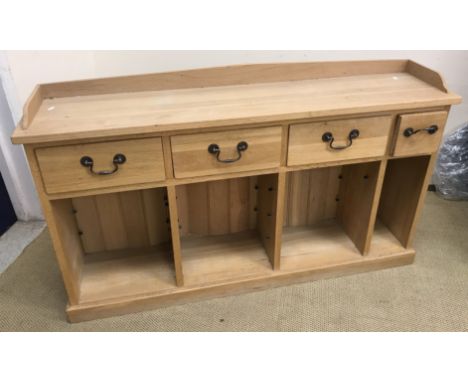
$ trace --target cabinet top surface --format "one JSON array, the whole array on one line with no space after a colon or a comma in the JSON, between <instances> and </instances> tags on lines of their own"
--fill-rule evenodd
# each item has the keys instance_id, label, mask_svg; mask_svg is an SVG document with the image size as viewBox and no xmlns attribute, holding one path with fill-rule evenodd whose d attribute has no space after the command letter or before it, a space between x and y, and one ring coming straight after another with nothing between
<instances>
[{"instance_id":1,"label":"cabinet top surface","mask_svg":"<svg viewBox=\"0 0 468 382\"><path fill-rule=\"evenodd\" d=\"M410 61L375 61L371 62L350 62L250 65L147 75L72 82L38 86L26 104L22 121L12 136L13 143L39 143L153 133L172 132L213 127L343 115L452 105L461 101L460 97L447 91L439 74Z\"/></svg>"}]
</instances>

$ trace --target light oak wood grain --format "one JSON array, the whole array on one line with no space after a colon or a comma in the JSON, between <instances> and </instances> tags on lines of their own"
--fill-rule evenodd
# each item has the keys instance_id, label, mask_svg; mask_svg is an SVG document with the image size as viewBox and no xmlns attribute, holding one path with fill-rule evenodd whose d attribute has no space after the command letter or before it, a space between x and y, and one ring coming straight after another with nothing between
<instances>
[{"instance_id":1,"label":"light oak wood grain","mask_svg":"<svg viewBox=\"0 0 468 382\"><path fill-rule=\"evenodd\" d=\"M94 189L124 185L159 181L165 179L165 171L160 137L149 139L139 139L90 144L72 145L35 149L45 187L48 193L56 193L72 191ZM94 160L94 171L112 170L114 166L112 161L115 155L120 153L126 155L126 162L120 165L117 171L113 174L104 176L92 174L88 168L81 165L79 160L84 156L89 156Z\"/></svg>"},{"instance_id":2,"label":"light oak wood grain","mask_svg":"<svg viewBox=\"0 0 468 382\"><path fill-rule=\"evenodd\" d=\"M364 254L368 253L377 210L376 206L378 201L385 171L385 162L370 162L292 172L287 174L287 184L285 202L285 208L288 212L283 220L285 227L313 226L328 221L336 220L343 228L360 253Z\"/></svg>"},{"instance_id":3,"label":"light oak wood grain","mask_svg":"<svg viewBox=\"0 0 468 382\"><path fill-rule=\"evenodd\" d=\"M288 166L302 165L309 163L315 163L337 161L343 160L383 156L386 152L387 143L390 132L391 124L391 116L378 117L319 122L314 123L294 124L290 126L290 132L288 154ZM349 145L348 135L354 129L359 130L359 137L353 140L351 145L345 149L337 150L330 147L330 143L322 140L322 135L328 132L332 134L334 138L333 147L343 147Z\"/></svg>"},{"instance_id":4,"label":"light oak wood grain","mask_svg":"<svg viewBox=\"0 0 468 382\"><path fill-rule=\"evenodd\" d=\"M343 166L342 173L342 178L338 195L337 212L336 216L338 221L357 248L361 254L367 254L370 246L372 232L377 211L376 206L382 183L385 170L384 162L372 162L370 163L358 164Z\"/></svg>"},{"instance_id":5,"label":"light oak wood grain","mask_svg":"<svg viewBox=\"0 0 468 382\"><path fill-rule=\"evenodd\" d=\"M43 101L44 95L44 87L38 84L33 90L31 94L26 101L23 111L23 117L19 125L20 128L25 129L31 124Z\"/></svg>"},{"instance_id":6,"label":"light oak wood grain","mask_svg":"<svg viewBox=\"0 0 468 382\"><path fill-rule=\"evenodd\" d=\"M95 197L82 197L78 198L75 198L71 200L77 224L77 229L81 234L81 239L84 252L89 253L102 251L106 249L104 238L102 231L99 213L96 203Z\"/></svg>"},{"instance_id":7,"label":"light oak wood grain","mask_svg":"<svg viewBox=\"0 0 468 382\"><path fill-rule=\"evenodd\" d=\"M285 214L285 196L287 191L286 182L286 173L282 172L278 174L276 201L274 201L276 214L274 216L274 243L273 266L274 270L279 270L281 265L281 250L282 238L283 226Z\"/></svg>"},{"instance_id":8,"label":"light oak wood grain","mask_svg":"<svg viewBox=\"0 0 468 382\"><path fill-rule=\"evenodd\" d=\"M267 254L256 231L247 231L229 235L213 236L187 237L182 241L185 279L185 286L206 285L229 281L235 279L243 279L263 275L270 275L273 271Z\"/></svg>"},{"instance_id":9,"label":"light oak wood grain","mask_svg":"<svg viewBox=\"0 0 468 382\"><path fill-rule=\"evenodd\" d=\"M393 156L403 156L423 154L430 154L436 152L439 146L443 133L448 114L448 113L444 111L439 112L419 113L400 115L398 119L396 133L397 138L393 152ZM421 131L411 136L407 137L404 134L405 129L412 127L414 130L427 128L434 125L439 128L434 134L430 134L425 131Z\"/></svg>"},{"instance_id":10,"label":"light oak wood grain","mask_svg":"<svg viewBox=\"0 0 468 382\"><path fill-rule=\"evenodd\" d=\"M174 290L176 288L174 271L168 246L163 246L148 248L138 251L120 250L111 252L97 253L87 257L83 267L83 275L81 283L80 303L85 303L132 296L140 294Z\"/></svg>"},{"instance_id":11,"label":"light oak wood grain","mask_svg":"<svg viewBox=\"0 0 468 382\"><path fill-rule=\"evenodd\" d=\"M63 258L62 273L68 278L68 282L73 284L75 289L69 297L72 301L76 296L74 294L78 290L83 273L83 263L84 253L82 244L80 240L71 201L66 199L52 202L50 206L50 214L54 217L49 227L49 231L56 241L56 250ZM53 225L55 220L55 228Z\"/></svg>"},{"instance_id":12,"label":"light oak wood grain","mask_svg":"<svg viewBox=\"0 0 468 382\"><path fill-rule=\"evenodd\" d=\"M412 263L415 254L411 246L449 106L461 99L448 91L440 74L413 62L404 60L379 62L251 65L45 85L38 86L27 102L22 122L12 138L16 142L29 142L26 149L69 298L68 316L73 322L210 297ZM117 151L127 155L127 161L112 177L95 177L78 163L82 155L93 156L97 170L108 169ZM438 136L413 142L400 139L405 125L415 128L427 124L440 123ZM337 145L345 144L350 129L359 128L361 134L346 150L332 151L320 138L325 131L333 132ZM249 147L238 162L218 163L207 150L210 143L221 145L221 159L235 157L238 142L247 140Z\"/></svg>"},{"instance_id":13,"label":"light oak wood grain","mask_svg":"<svg viewBox=\"0 0 468 382\"><path fill-rule=\"evenodd\" d=\"M324 238L325 247L321 247L328 256L315 252L304 252L302 256L295 252L303 261L294 260L292 256L286 256L281 260L289 259L281 271L272 271L268 260L265 254L261 255L260 247L253 241L241 240L246 246L251 245L254 250L250 252L241 250L238 257L231 256L228 261L234 265L238 272L229 272L223 259L218 254L222 251L206 252L199 250L204 246L211 249L222 248L225 242L193 242L194 253L193 262L194 267L201 266L194 275L193 284L178 289L136 295L97 302L73 305L67 308L68 319L72 322L77 322L118 315L209 298L225 296L295 283L353 274L409 264L414 261L414 250L402 248L400 244L384 226L378 226L371 245L371 251L368 256L360 256L351 242L348 252L343 253L343 244L330 239L337 236L332 231ZM206 273L214 282L206 284L204 280L196 275ZM306 232L305 239L313 239L314 235ZM314 251L321 246L312 245L308 247ZM211 255L219 257L213 261L209 261ZM231 247L229 254L235 254ZM346 235L337 235L346 239ZM314 261L314 256L321 257ZM242 273L244 277L239 278Z\"/></svg>"},{"instance_id":14,"label":"light oak wood grain","mask_svg":"<svg viewBox=\"0 0 468 382\"><path fill-rule=\"evenodd\" d=\"M410 61L404 60L380 60L376 61L342 61L320 62L282 63L239 65L234 65L222 67L205 68L181 71L137 75L54 83L42 85L43 98L75 96L129 92L178 89L250 84L323 78L342 77L365 74L373 74L388 73L404 71L408 68ZM436 78L437 73L418 64L418 74L433 73ZM431 83L436 87L436 83Z\"/></svg>"},{"instance_id":15,"label":"light oak wood grain","mask_svg":"<svg viewBox=\"0 0 468 382\"><path fill-rule=\"evenodd\" d=\"M284 226L289 227L312 225L324 220L332 219L336 216L337 202L338 195L342 170L342 166L333 166L324 168L309 170L291 172L287 174L286 179Z\"/></svg>"},{"instance_id":16,"label":"light oak wood grain","mask_svg":"<svg viewBox=\"0 0 468 382\"><path fill-rule=\"evenodd\" d=\"M283 233L282 256L282 265L281 269L286 272L311 268L327 267L333 265L364 261L368 258L382 258L392 254L405 252L406 250L402 245L385 226L379 222L376 226L372 240L370 244L370 251L367 256L362 256L352 241L337 222L333 220L328 220L316 225L307 227L287 227Z\"/></svg>"},{"instance_id":17,"label":"light oak wood grain","mask_svg":"<svg viewBox=\"0 0 468 382\"><path fill-rule=\"evenodd\" d=\"M77 304L79 300L80 290L80 282L82 274L82 264L83 250L80 244L77 240L78 234L76 224L73 224L69 214L73 214L73 207L69 200L51 201L47 198L42 180L38 163L34 151L31 147L26 147L25 151L41 204L44 215L46 219L55 254L64 283L68 298L70 304ZM72 239L68 242L65 240Z\"/></svg>"},{"instance_id":18,"label":"light oak wood grain","mask_svg":"<svg viewBox=\"0 0 468 382\"><path fill-rule=\"evenodd\" d=\"M378 212L378 217L401 243L405 247L410 246L410 238L417 212L420 207L419 201L424 198L426 191L427 183L426 178L430 177L429 166L431 157L427 156L414 157L390 160L388 161Z\"/></svg>"},{"instance_id":19,"label":"light oak wood grain","mask_svg":"<svg viewBox=\"0 0 468 382\"><path fill-rule=\"evenodd\" d=\"M164 199L164 188L153 189L75 198L72 199L73 206L77 223L85 253L90 253L122 249L143 248L169 242L169 225L166 221L169 216L167 203Z\"/></svg>"},{"instance_id":20,"label":"light oak wood grain","mask_svg":"<svg viewBox=\"0 0 468 382\"><path fill-rule=\"evenodd\" d=\"M181 235L222 235L250 230L256 227L258 195L257 187L258 183L258 177L242 177L233 179L196 183L177 186L177 199L181 231Z\"/></svg>"},{"instance_id":21,"label":"light oak wood grain","mask_svg":"<svg viewBox=\"0 0 468 382\"><path fill-rule=\"evenodd\" d=\"M169 217L169 209L165 200L166 198L166 190L163 188L159 188L155 189L141 190L141 195L144 207L145 221L146 223L150 246L155 246L160 244L169 242L171 238L168 221Z\"/></svg>"},{"instance_id":22,"label":"light oak wood grain","mask_svg":"<svg viewBox=\"0 0 468 382\"><path fill-rule=\"evenodd\" d=\"M181 242L180 230L179 225L180 225L177 205L176 194L176 190L174 186L167 186L167 198L169 209L170 222L172 245L172 255L173 259L176 278L177 286L184 286L184 274L181 255L181 247L180 240Z\"/></svg>"},{"instance_id":23,"label":"light oak wood grain","mask_svg":"<svg viewBox=\"0 0 468 382\"><path fill-rule=\"evenodd\" d=\"M278 174L259 176L258 179L258 189L257 212L257 230L271 264L275 267L275 255L276 249L280 242L280 238L276 236L282 234L276 228L278 192Z\"/></svg>"},{"instance_id":24,"label":"light oak wood grain","mask_svg":"<svg viewBox=\"0 0 468 382\"><path fill-rule=\"evenodd\" d=\"M436 88L408 73L395 72L380 74L370 74L333 78L304 79L299 81L290 81L167 90L101 94L76 97L72 96L61 98L44 99L35 117L27 129L18 128L13 135L13 143L36 143L135 134L171 132L189 129L202 129L207 127L266 122L324 116L333 116L356 113L365 113L424 107L435 107L461 102L459 97Z\"/></svg>"},{"instance_id":25,"label":"light oak wood grain","mask_svg":"<svg viewBox=\"0 0 468 382\"><path fill-rule=\"evenodd\" d=\"M230 130L222 132L183 135L172 137L171 142L175 174L176 178L203 176L214 174L226 174L234 172L262 169L275 168L280 165L281 147L281 126L273 127L236 130ZM215 155L208 152L209 144L217 144L221 151L219 159L223 160L238 158L237 144L244 141L248 144L247 150L241 152L241 157L238 161L231 163L223 163L217 160Z\"/></svg>"}]
</instances>

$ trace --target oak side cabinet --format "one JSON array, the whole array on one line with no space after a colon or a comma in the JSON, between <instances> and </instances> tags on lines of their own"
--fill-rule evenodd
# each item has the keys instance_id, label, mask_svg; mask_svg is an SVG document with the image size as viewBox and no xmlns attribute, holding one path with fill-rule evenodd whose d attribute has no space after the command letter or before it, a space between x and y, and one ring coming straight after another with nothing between
<instances>
[{"instance_id":1,"label":"oak side cabinet","mask_svg":"<svg viewBox=\"0 0 468 382\"><path fill-rule=\"evenodd\" d=\"M301 63L246 65L38 85L26 103L23 118L12 137L14 143L24 145L68 295L67 315L71 323L222 295L409 264L415 259L412 240L450 107L462 98L448 91L440 75L410 60L386 61Z\"/></svg>"}]
</instances>

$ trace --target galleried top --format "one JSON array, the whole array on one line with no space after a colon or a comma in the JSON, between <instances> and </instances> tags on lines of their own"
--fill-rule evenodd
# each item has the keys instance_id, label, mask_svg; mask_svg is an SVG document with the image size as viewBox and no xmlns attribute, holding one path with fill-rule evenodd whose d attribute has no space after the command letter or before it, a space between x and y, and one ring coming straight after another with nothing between
<instances>
[{"instance_id":1,"label":"galleried top","mask_svg":"<svg viewBox=\"0 0 468 382\"><path fill-rule=\"evenodd\" d=\"M111 137L139 134L164 133L177 131L244 124L253 124L355 114L445 106L460 103L461 98L447 90L439 74L412 61L403 60L376 61L260 64L235 66L68 82L38 85L33 92L24 107L23 119L12 136L13 143L28 144Z\"/></svg>"}]
</instances>

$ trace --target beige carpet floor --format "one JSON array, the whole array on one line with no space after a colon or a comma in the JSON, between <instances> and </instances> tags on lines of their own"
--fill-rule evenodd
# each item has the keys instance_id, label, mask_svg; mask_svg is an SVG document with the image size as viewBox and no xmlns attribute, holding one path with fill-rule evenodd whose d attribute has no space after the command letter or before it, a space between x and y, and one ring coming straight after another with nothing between
<instances>
[{"instance_id":1,"label":"beige carpet floor","mask_svg":"<svg viewBox=\"0 0 468 382\"><path fill-rule=\"evenodd\" d=\"M414 244L417 251L416 261L413 265L334 279L305 283L258 292L170 307L152 311L75 324L67 323L64 311L66 296L55 260L48 232L44 231L0 277L0 331L7 331L468 331L468 202L450 202L442 200L431 192L428 196Z\"/></svg>"}]
</instances>

